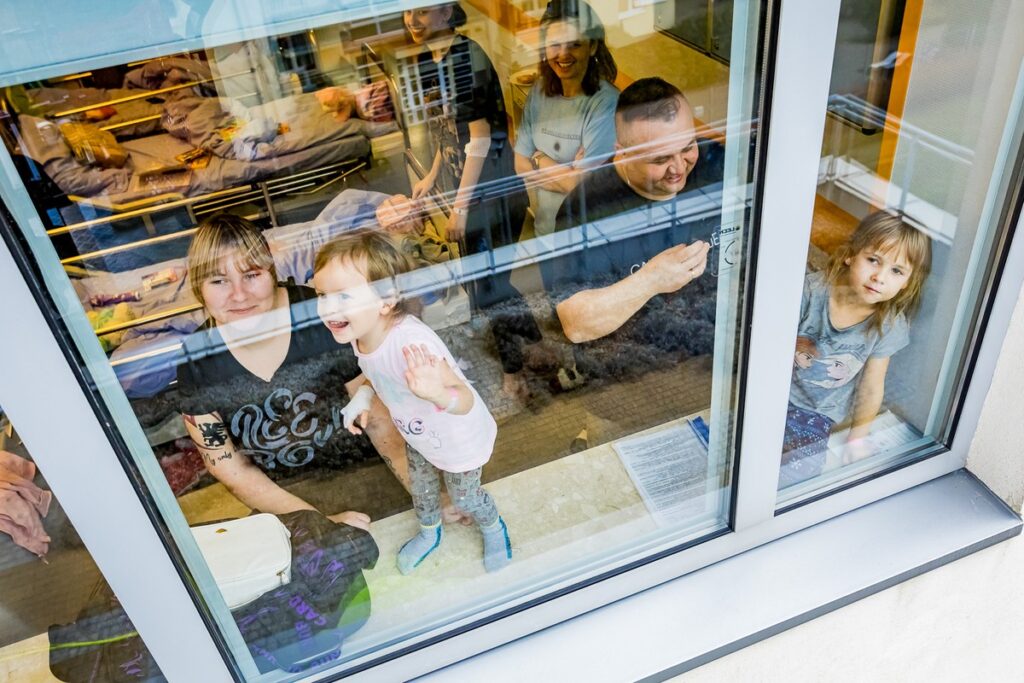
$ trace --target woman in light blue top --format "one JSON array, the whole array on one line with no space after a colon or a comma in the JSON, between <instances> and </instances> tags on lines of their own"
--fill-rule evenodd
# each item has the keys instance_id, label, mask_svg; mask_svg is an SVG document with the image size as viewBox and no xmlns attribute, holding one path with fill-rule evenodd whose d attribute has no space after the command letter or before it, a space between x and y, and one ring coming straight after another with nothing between
<instances>
[{"instance_id":1,"label":"woman in light blue top","mask_svg":"<svg viewBox=\"0 0 1024 683\"><path fill-rule=\"evenodd\" d=\"M539 236L553 233L557 212L564 198L580 181L584 170L603 163L614 154L615 136L614 113L619 93L613 84L617 74L617 67L605 43L605 31L596 13L583 0L551 0L541 20L539 77L529 95L514 147L516 172L523 177L529 187L535 218L534 232Z\"/></svg>"}]
</instances>

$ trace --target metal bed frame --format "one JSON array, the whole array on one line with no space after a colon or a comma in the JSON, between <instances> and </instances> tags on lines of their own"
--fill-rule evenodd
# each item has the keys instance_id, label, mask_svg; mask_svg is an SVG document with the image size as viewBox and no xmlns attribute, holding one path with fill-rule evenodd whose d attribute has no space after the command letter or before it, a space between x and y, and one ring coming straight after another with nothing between
<instances>
[{"instance_id":1,"label":"metal bed frame","mask_svg":"<svg viewBox=\"0 0 1024 683\"><path fill-rule=\"evenodd\" d=\"M360 174L369 167L369 160L365 158L332 164L289 176L261 181L245 186L216 191L197 197L181 199L47 230L49 236L65 234L134 217L149 217L157 213L184 206L193 226L167 235L159 235L135 242L76 255L59 261L66 268L93 258L132 250L142 247L192 236L198 230L196 226L202 216L258 201L262 202L273 227L278 227L277 215L273 208L273 198L285 195L307 195L316 193L338 182L347 183L347 179L354 174ZM145 324L167 319L202 308L197 303L105 326L95 330L97 336L122 331ZM126 363L136 358L122 359Z\"/></svg>"},{"instance_id":2,"label":"metal bed frame","mask_svg":"<svg viewBox=\"0 0 1024 683\"><path fill-rule=\"evenodd\" d=\"M81 263L93 258L124 252L150 245L191 237L202 217L219 211L255 203L260 205L259 212L246 218L267 217L272 227L279 227L278 217L273 205L274 197L315 194L336 183L347 183L350 176L357 174L365 180L363 172L370 167L370 156L336 163L290 175L258 181L246 185L219 190L194 197L184 197L175 193L153 197L154 204L70 224L51 228L45 231L50 238L132 218L141 218L151 237L128 244L101 249L64 258L60 262L70 274L79 271ZM386 80L395 109L396 120L405 146L404 158L414 173L422 177L426 171L411 151L408 131L398 97L397 83L371 45L363 42L360 62L361 79L367 83L373 80L369 72L371 64L376 67ZM161 311L127 321L96 328L95 333L98 337L200 310L202 305L194 303ZM197 80L156 90L142 91L137 95L62 111L51 117L68 116L105 105L146 98L159 94L238 76L248 72ZM157 235L152 220L153 215L177 209L186 210L192 226L167 235ZM112 367L177 351L183 346L179 341L110 361ZM160 117L145 117L104 127L109 130ZM447 199L436 195L435 203L446 216ZM88 205L88 201L78 202Z\"/></svg>"}]
</instances>

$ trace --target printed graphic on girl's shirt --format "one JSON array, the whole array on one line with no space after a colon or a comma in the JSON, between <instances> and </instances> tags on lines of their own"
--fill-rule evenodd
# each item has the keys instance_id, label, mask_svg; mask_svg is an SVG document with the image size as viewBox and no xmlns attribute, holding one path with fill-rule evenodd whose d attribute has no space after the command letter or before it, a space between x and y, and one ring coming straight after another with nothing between
<instances>
[{"instance_id":1,"label":"printed graphic on girl's shirt","mask_svg":"<svg viewBox=\"0 0 1024 683\"><path fill-rule=\"evenodd\" d=\"M798 338L795 363L797 367L795 371L800 381L829 390L836 389L845 385L858 374L864 365L864 359L851 352L841 352L821 357L816 344L811 338L802 336Z\"/></svg>"}]
</instances>

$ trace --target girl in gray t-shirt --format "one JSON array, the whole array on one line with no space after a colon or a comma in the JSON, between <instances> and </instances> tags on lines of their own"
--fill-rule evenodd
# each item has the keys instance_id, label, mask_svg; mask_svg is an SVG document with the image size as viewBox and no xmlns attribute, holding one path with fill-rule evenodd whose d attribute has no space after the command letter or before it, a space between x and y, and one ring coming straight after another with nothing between
<instances>
[{"instance_id":1,"label":"girl in gray t-shirt","mask_svg":"<svg viewBox=\"0 0 1024 683\"><path fill-rule=\"evenodd\" d=\"M909 317L919 303L922 286L931 266L930 238L902 221L900 217L881 211L866 217L843 246L833 254L827 272L808 274L805 280L793 369L779 489L819 475L825 462L829 435L836 424L849 423L848 460L857 460L869 454L864 441L882 404L889 358L909 343Z\"/></svg>"}]
</instances>

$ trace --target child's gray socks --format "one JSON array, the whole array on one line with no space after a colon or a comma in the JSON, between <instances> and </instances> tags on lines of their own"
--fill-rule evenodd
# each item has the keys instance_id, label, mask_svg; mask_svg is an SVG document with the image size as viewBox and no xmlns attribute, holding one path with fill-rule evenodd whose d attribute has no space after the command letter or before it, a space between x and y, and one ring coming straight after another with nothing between
<instances>
[{"instance_id":1,"label":"child's gray socks","mask_svg":"<svg viewBox=\"0 0 1024 683\"><path fill-rule=\"evenodd\" d=\"M442 525L439 523L432 526L421 526L418 534L404 544L398 552L397 561L397 566L402 575L408 575L430 554L439 546L443 534Z\"/></svg>"},{"instance_id":2,"label":"child's gray socks","mask_svg":"<svg viewBox=\"0 0 1024 683\"><path fill-rule=\"evenodd\" d=\"M402 575L408 575L440 545L443 535L442 524L431 526L421 526L418 534L404 544L398 552L397 566ZM483 539L483 562L487 572L495 572L508 565L512 558L512 548L506 525L500 516L495 523L487 527L480 527Z\"/></svg>"},{"instance_id":3,"label":"child's gray socks","mask_svg":"<svg viewBox=\"0 0 1024 683\"><path fill-rule=\"evenodd\" d=\"M512 548L507 529L503 519L499 516L498 520L488 527L480 527L483 538L484 565L487 572L495 572L508 565L512 558Z\"/></svg>"}]
</instances>

